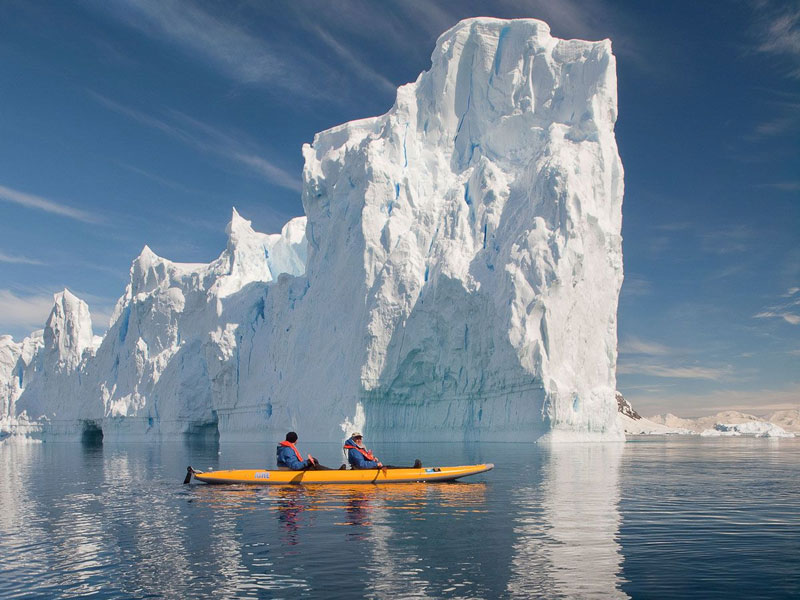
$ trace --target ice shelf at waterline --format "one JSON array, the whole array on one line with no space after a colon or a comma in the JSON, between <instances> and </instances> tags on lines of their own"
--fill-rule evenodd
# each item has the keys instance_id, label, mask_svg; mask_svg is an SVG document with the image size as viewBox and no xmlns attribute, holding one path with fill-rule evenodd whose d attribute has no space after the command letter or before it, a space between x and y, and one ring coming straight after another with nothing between
<instances>
[{"instance_id":1,"label":"ice shelf at waterline","mask_svg":"<svg viewBox=\"0 0 800 600\"><path fill-rule=\"evenodd\" d=\"M542 21L479 18L462 21L438 38L430 70L398 89L396 102L386 115L348 123L317 134L311 145L305 145L302 200L306 216L290 221L279 235L260 234L234 211L226 250L211 264L176 264L145 249L132 265L130 282L99 345L93 339L87 306L68 292L60 293L44 331L22 342L0 338L0 372L5 426L32 435L80 435L101 430L105 439L159 437L218 431L222 439L278 440L288 429L300 430L303 440L340 440L347 422L382 440L621 440L615 396L617 301L622 280L621 227L623 173L615 142L616 72L610 41L556 40Z\"/></svg>"}]
</instances>

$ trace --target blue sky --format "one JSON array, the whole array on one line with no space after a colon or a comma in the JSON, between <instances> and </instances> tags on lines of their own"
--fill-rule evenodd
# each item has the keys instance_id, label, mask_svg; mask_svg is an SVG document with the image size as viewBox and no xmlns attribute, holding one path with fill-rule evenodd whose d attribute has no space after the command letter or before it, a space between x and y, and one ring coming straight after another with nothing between
<instances>
[{"instance_id":1,"label":"blue sky","mask_svg":"<svg viewBox=\"0 0 800 600\"><path fill-rule=\"evenodd\" d=\"M261 231L272 232L301 211L301 145L319 131L340 123L385 112L393 104L395 88L427 68L436 37L463 17L482 16L543 18L558 38L611 39L618 59L619 103L617 138L626 173L623 234L626 276L619 310L619 388L642 413L705 414L729 407L759 412L800 406L800 5L764 0L715 2L653 1L343 2L242 2L84 0L70 3L6 0L0 7L0 330L18 339L44 324L54 293L66 286L88 302L101 332L126 284L130 262L147 243L156 253L176 261L209 262L225 247L225 226L233 205Z\"/></svg>"}]
</instances>

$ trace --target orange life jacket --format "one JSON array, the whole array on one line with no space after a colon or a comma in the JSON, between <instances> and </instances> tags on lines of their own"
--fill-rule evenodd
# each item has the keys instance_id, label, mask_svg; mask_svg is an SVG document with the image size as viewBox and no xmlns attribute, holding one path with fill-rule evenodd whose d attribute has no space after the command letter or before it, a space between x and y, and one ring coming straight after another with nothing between
<instances>
[{"instance_id":1,"label":"orange life jacket","mask_svg":"<svg viewBox=\"0 0 800 600\"><path fill-rule=\"evenodd\" d=\"M378 461L371 451L364 449L354 445L349 444L345 444L344 447L346 449L354 449L360 452L364 456L366 460L373 461Z\"/></svg>"},{"instance_id":2,"label":"orange life jacket","mask_svg":"<svg viewBox=\"0 0 800 600\"><path fill-rule=\"evenodd\" d=\"M281 441L278 445L285 447L289 447L293 449L299 461L303 462L304 459L293 443L286 441Z\"/></svg>"}]
</instances>

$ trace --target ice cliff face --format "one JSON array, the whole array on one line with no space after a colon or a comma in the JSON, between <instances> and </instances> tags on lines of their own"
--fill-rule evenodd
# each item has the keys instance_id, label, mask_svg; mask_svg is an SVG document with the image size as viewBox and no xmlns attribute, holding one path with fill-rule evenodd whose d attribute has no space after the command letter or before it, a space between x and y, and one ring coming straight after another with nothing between
<instances>
[{"instance_id":1,"label":"ice cliff face","mask_svg":"<svg viewBox=\"0 0 800 600\"><path fill-rule=\"evenodd\" d=\"M118 304L110 328L95 354L88 349L82 310L70 304L37 353L49 371L38 391L26 387L16 404L31 417L47 416L46 431L79 432L89 422L110 437L168 436L194 431L219 431L223 438L278 439L288 429L299 430L303 439L339 440L342 421L354 422L380 439L509 440L621 439L615 392L617 299L622 280L621 230L622 170L613 133L616 110L615 62L609 43L553 39L546 24L533 20L505 21L481 18L463 21L438 39L430 70L398 90L396 103L386 115L349 123L318 134L304 149L304 217L290 221L279 235L260 235L234 211L227 248L214 263L197 265L172 263L146 248L131 266L131 281Z\"/></svg>"},{"instance_id":2,"label":"ice cliff face","mask_svg":"<svg viewBox=\"0 0 800 600\"><path fill-rule=\"evenodd\" d=\"M384 116L347 124L317 135L312 146L306 146L304 206L309 219L309 281L337 293L333 306L364 306L362 311L348 311L346 326L325 333L352 351L334 367L351 385L341 390L342 400L358 397L364 403L369 431L390 437L399 423L414 436L534 439L547 432L554 437L619 436L615 418L616 307L622 278L621 227L622 173L613 132L616 110L615 64L609 43L555 40L543 22L474 19L462 22L439 38L430 71L398 90L396 105ZM362 273L358 290L334 285L342 270Z\"/></svg>"},{"instance_id":3,"label":"ice cliff face","mask_svg":"<svg viewBox=\"0 0 800 600\"><path fill-rule=\"evenodd\" d=\"M89 380L96 384L99 393L92 417L102 421L104 434L119 437L138 436L150 433L170 436L178 433L216 431L220 396L233 391L230 398L237 400L239 360L237 345L243 328L264 318L263 306L269 283L282 272L300 276L306 261L305 217L294 219L284 226L281 234L267 235L252 231L251 225L234 210L228 229L229 243L218 259L207 265L175 263L157 256L146 246L131 268L131 282L117 306L111 326L91 367L93 372Z\"/></svg>"},{"instance_id":4,"label":"ice cliff face","mask_svg":"<svg viewBox=\"0 0 800 600\"><path fill-rule=\"evenodd\" d=\"M32 416L48 423L66 421L71 425L81 413L80 400L76 400L81 368L94 352L94 339L88 305L66 289L54 295L54 305L43 330L36 332L17 345L6 335L0 347L0 353L3 357L0 369L0 393L3 400L1 418L9 419L21 415L24 422L26 416Z\"/></svg>"},{"instance_id":5,"label":"ice cliff face","mask_svg":"<svg viewBox=\"0 0 800 600\"><path fill-rule=\"evenodd\" d=\"M13 337L6 335L0 336L0 432L9 430L16 415L16 402L23 389L23 378L26 370L36 352L42 345L43 330L39 330L19 343L14 342Z\"/></svg>"}]
</instances>

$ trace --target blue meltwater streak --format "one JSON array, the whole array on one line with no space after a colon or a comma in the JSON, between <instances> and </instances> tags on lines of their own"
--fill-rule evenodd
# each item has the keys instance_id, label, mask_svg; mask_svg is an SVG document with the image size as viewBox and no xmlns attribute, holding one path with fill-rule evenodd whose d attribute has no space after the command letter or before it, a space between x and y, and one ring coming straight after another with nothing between
<instances>
[{"instance_id":1,"label":"blue meltwater streak","mask_svg":"<svg viewBox=\"0 0 800 600\"><path fill-rule=\"evenodd\" d=\"M0 598L45 598L85 595L98 598L171 597L293 597L662 598L798 597L800 593L800 440L677 438L637 438L624 444L580 444L543 447L532 444L381 444L379 440L364 439L384 462L403 466L420 457L425 467L494 462L496 469L458 483L296 487L181 485L185 469L260 468L274 466L275 444L168 443L115 445L0 443ZM304 443L301 435L298 448L337 468L343 456L338 445Z\"/></svg>"}]
</instances>

